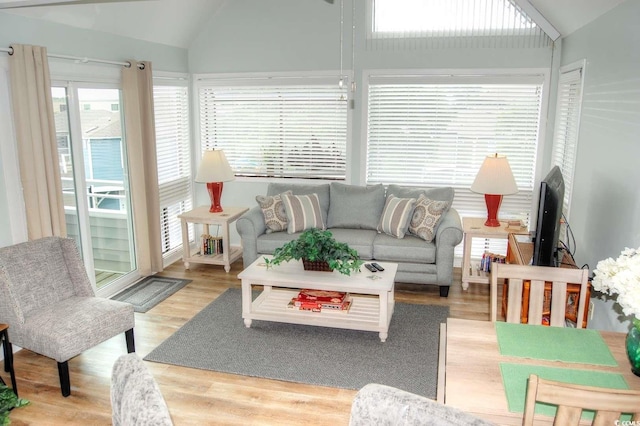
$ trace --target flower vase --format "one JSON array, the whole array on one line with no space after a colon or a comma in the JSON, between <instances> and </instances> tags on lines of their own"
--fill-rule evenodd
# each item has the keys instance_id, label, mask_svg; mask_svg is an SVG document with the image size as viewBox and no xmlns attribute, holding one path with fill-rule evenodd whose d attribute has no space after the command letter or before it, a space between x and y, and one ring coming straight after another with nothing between
<instances>
[{"instance_id":1,"label":"flower vase","mask_svg":"<svg viewBox=\"0 0 640 426\"><path fill-rule=\"evenodd\" d=\"M626 340L626 347L627 355L631 365L631 370L635 375L640 376L640 320L634 318L633 324L630 330L627 335Z\"/></svg>"}]
</instances>

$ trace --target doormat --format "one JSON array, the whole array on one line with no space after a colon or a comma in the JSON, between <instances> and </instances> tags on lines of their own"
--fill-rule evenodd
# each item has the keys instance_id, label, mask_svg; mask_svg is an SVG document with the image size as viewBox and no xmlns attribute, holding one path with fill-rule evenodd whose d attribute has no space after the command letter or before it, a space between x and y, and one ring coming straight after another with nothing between
<instances>
[{"instance_id":1,"label":"doormat","mask_svg":"<svg viewBox=\"0 0 640 426\"><path fill-rule=\"evenodd\" d=\"M132 304L135 312L145 313L152 308L179 290L192 280L188 280L166 277L149 276L113 297L112 300L122 301Z\"/></svg>"},{"instance_id":2,"label":"doormat","mask_svg":"<svg viewBox=\"0 0 640 426\"><path fill-rule=\"evenodd\" d=\"M241 289L228 289L143 359L150 361L208 370L294 382L351 389L359 389L369 383L385 384L434 399L436 395L439 337L440 323L447 321L449 307L396 303L386 342L382 343L377 332L361 331L254 320L249 328L245 328L242 316Z\"/></svg>"}]
</instances>

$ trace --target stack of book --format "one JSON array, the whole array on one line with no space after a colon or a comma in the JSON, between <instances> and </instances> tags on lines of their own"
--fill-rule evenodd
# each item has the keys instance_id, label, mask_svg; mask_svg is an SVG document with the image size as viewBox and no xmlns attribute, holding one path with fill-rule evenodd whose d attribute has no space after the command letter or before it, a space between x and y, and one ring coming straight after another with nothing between
<instances>
[{"instance_id":1,"label":"stack of book","mask_svg":"<svg viewBox=\"0 0 640 426\"><path fill-rule=\"evenodd\" d=\"M489 252L485 252L482 258L478 270L485 272L491 272L491 264L494 262L502 263L506 263L506 257L503 255L497 255Z\"/></svg>"},{"instance_id":2,"label":"stack of book","mask_svg":"<svg viewBox=\"0 0 640 426\"><path fill-rule=\"evenodd\" d=\"M351 300L348 293L344 292L319 290L308 289L304 289L299 292L297 296L291 299L288 306L288 308L308 311L319 312L326 310L348 311L351 305Z\"/></svg>"},{"instance_id":3,"label":"stack of book","mask_svg":"<svg viewBox=\"0 0 640 426\"><path fill-rule=\"evenodd\" d=\"M216 237L206 234L201 234L201 249L200 253L203 255L213 255L222 254L223 250L222 237Z\"/></svg>"}]
</instances>

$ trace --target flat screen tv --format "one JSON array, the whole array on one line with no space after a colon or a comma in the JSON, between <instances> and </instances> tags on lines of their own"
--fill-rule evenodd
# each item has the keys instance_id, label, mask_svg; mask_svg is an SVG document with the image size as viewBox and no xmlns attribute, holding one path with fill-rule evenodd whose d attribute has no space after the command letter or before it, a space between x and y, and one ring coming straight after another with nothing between
<instances>
[{"instance_id":1,"label":"flat screen tv","mask_svg":"<svg viewBox=\"0 0 640 426\"><path fill-rule=\"evenodd\" d=\"M554 166L540 184L540 193L537 214L536 227L533 238L534 246L534 251L532 261L532 265L545 266L558 266L562 259L558 258L559 239L563 206L564 194L564 180L561 172L558 166Z\"/></svg>"}]
</instances>

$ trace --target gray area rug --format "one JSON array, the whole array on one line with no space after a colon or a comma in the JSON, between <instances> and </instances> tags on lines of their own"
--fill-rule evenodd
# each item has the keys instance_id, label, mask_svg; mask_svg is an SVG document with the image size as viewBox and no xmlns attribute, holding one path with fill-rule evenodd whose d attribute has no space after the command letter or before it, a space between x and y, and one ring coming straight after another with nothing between
<instances>
[{"instance_id":1,"label":"gray area rug","mask_svg":"<svg viewBox=\"0 0 640 426\"><path fill-rule=\"evenodd\" d=\"M142 313L146 312L179 290L192 280L163 277L150 276L143 279L137 283L113 297L112 300L116 300L131 303L134 307L134 311Z\"/></svg>"},{"instance_id":2,"label":"gray area rug","mask_svg":"<svg viewBox=\"0 0 640 426\"><path fill-rule=\"evenodd\" d=\"M246 328L241 317L241 293L239 289L228 289L143 359L144 360L195 368L302 383L350 389L358 389L371 382L392 386L435 399L436 395L439 331L439 324L447 320L449 307L396 303L387 341L380 342L378 333L279 323L254 320L250 328Z\"/></svg>"}]
</instances>

